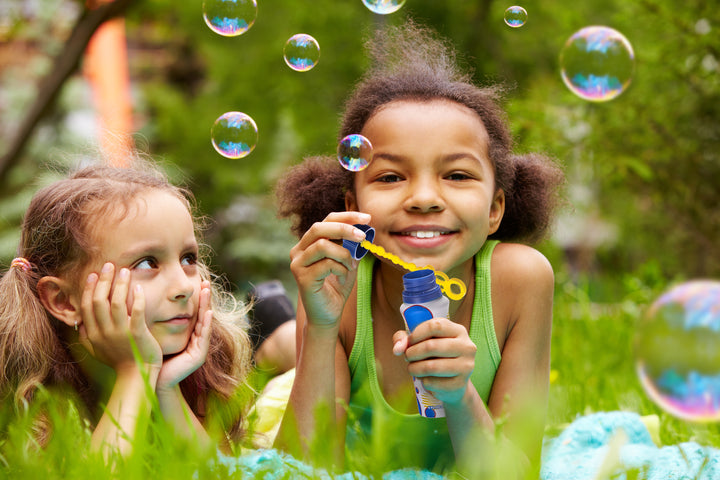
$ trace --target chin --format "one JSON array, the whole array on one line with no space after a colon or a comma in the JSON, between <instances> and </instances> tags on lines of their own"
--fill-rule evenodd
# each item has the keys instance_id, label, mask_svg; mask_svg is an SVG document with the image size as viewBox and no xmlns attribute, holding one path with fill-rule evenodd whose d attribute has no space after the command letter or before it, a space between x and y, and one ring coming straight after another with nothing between
<instances>
[{"instance_id":1,"label":"chin","mask_svg":"<svg viewBox=\"0 0 720 480\"><path fill-rule=\"evenodd\" d=\"M189 338L183 340L179 339L175 341L168 339L161 343L161 348L164 356L173 355L184 351L188 344Z\"/></svg>"}]
</instances>

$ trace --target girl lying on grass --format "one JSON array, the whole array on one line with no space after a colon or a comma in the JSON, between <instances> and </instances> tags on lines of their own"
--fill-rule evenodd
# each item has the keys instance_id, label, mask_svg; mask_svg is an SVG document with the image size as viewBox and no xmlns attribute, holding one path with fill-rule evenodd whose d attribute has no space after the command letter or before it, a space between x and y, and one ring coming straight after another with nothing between
<instances>
[{"instance_id":1,"label":"girl lying on grass","mask_svg":"<svg viewBox=\"0 0 720 480\"><path fill-rule=\"evenodd\" d=\"M243 311L221 294L202 258L198 238L198 219L194 218L192 193L170 184L161 173L138 160L132 168L88 166L40 190L33 198L24 218L17 256L0 280L0 395L20 408L33 400L39 387L69 388L80 398L93 428L92 445L106 453L130 451L139 426L150 416L153 403L178 434L208 444L207 423L211 399L229 400L250 368L251 346L242 325ZM40 446L46 444L53 431L47 417L40 417L35 427ZM239 417L224 432L229 439L236 439L241 432Z\"/></svg>"},{"instance_id":2,"label":"girl lying on grass","mask_svg":"<svg viewBox=\"0 0 720 480\"><path fill-rule=\"evenodd\" d=\"M429 32L411 24L380 36L371 45L374 63L346 105L339 137L360 133L373 144L373 157L366 169L354 173L341 168L336 159L311 158L294 168L278 186L281 215L295 217L294 231L301 238L291 252L291 268L301 292L297 314L298 357L295 380L278 444L297 453L296 434L307 451L315 438L338 456L370 446L373 460L384 463L382 469L410 467L444 470L460 459L480 465L491 457L467 441L476 431L492 432L504 417L504 433L538 466L548 392L553 293L553 268L542 254L525 243L541 239L552 219L556 189L564 176L549 158L536 154L513 155L511 138L495 89L477 87L455 67L452 49ZM340 243L343 239L359 243L366 235L353 224L369 224L376 232L373 242L407 262L431 266L463 281L468 291L462 300L450 304L449 318L434 318L407 335L401 311L404 269L389 261L368 255L358 263ZM419 416L411 375L420 378L426 388L444 403L446 418L430 419ZM316 413L319 407L331 408L329 427L323 426Z\"/></svg>"}]
</instances>

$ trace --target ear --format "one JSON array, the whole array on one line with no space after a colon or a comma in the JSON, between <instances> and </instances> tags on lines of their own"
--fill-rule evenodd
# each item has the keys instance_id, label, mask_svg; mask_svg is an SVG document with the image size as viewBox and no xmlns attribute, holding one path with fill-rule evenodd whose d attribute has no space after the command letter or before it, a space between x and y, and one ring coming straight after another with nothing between
<instances>
[{"instance_id":1,"label":"ear","mask_svg":"<svg viewBox=\"0 0 720 480\"><path fill-rule=\"evenodd\" d=\"M355 193L351 191L347 191L345 195L345 207L346 211L359 211L356 198Z\"/></svg>"},{"instance_id":2,"label":"ear","mask_svg":"<svg viewBox=\"0 0 720 480\"><path fill-rule=\"evenodd\" d=\"M51 315L67 325L73 327L81 323L81 316L79 310L79 304L71 295L71 291L70 284L66 281L57 277L45 276L38 281L37 289L39 298L43 306Z\"/></svg>"},{"instance_id":3,"label":"ear","mask_svg":"<svg viewBox=\"0 0 720 480\"><path fill-rule=\"evenodd\" d=\"M490 207L489 226L489 230L488 234L492 234L496 232L499 227L504 214L505 206L505 198L503 189L498 189L495 194L492 202Z\"/></svg>"}]
</instances>

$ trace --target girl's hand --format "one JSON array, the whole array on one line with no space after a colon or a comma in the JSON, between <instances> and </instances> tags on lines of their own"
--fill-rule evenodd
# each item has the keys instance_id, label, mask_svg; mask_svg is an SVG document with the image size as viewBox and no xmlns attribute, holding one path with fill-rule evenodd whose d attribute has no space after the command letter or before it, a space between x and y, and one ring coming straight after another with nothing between
<instances>
[{"instance_id":1,"label":"girl's hand","mask_svg":"<svg viewBox=\"0 0 720 480\"><path fill-rule=\"evenodd\" d=\"M136 285L131 311L129 315L127 303L130 279L130 271L123 267L115 277L115 266L111 263L105 263L99 276L93 272L89 275L81 297L81 309L82 325L80 331L80 342L95 358L111 367L117 372L127 369L135 369L137 366L132 347L133 340L137 348L141 359L146 365L159 368L162 363L162 352L160 346L147 327L145 319L145 299L141 285Z\"/></svg>"},{"instance_id":2,"label":"girl's hand","mask_svg":"<svg viewBox=\"0 0 720 480\"><path fill-rule=\"evenodd\" d=\"M472 342L466 329L461 325L444 318L435 318L419 324L411 334L404 331L398 331L393 336L393 353L398 356L404 354L409 363L408 368L409 374L421 379L426 389L434 394L437 399L446 403L460 403L468 387L470 377L475 365L476 345Z\"/></svg>"},{"instance_id":3,"label":"girl's hand","mask_svg":"<svg viewBox=\"0 0 720 480\"><path fill-rule=\"evenodd\" d=\"M210 344L211 324L213 313L210 309L210 282L203 280L201 286L196 324L185 349L163 362L156 385L156 390L170 391L188 376L203 365L206 360Z\"/></svg>"},{"instance_id":4,"label":"girl's hand","mask_svg":"<svg viewBox=\"0 0 720 480\"><path fill-rule=\"evenodd\" d=\"M358 212L335 212L330 214L322 221L314 224L291 250L291 270L297 282L302 302L309 322L314 325L332 327L337 325L348 297L354 285L357 263L352 257L349 251L340 244L343 239L359 242L365 238L365 233L354 227L353 224L367 224L370 220L370 215Z\"/></svg>"}]
</instances>

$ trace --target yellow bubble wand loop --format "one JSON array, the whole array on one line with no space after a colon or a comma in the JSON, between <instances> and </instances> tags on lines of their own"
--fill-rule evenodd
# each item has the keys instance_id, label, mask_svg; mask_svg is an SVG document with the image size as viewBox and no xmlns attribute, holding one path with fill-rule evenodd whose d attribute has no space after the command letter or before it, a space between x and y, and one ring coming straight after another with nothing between
<instances>
[{"instance_id":1,"label":"yellow bubble wand loop","mask_svg":"<svg viewBox=\"0 0 720 480\"><path fill-rule=\"evenodd\" d=\"M450 279L446 273L435 269L429 265L422 267L417 267L414 263L406 262L395 255L386 251L382 246L376 245L367 240L363 240L360 244L360 246L378 256L385 258L409 271L415 271L423 269L431 269L435 274L437 283L440 287L443 293L451 300L459 300L463 298L467 292L467 288L463 281L457 278Z\"/></svg>"}]
</instances>

